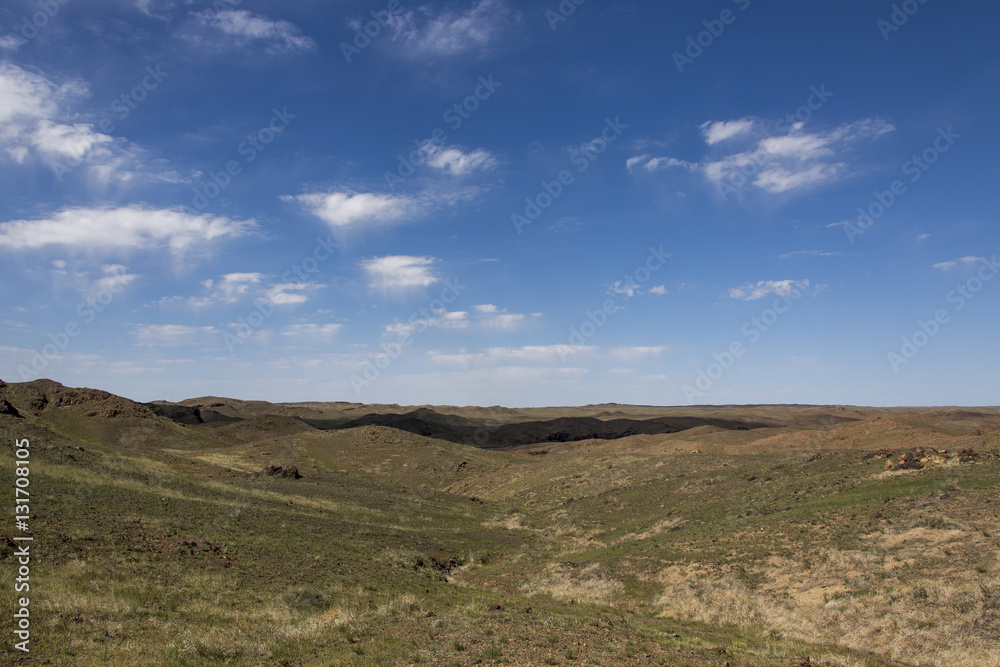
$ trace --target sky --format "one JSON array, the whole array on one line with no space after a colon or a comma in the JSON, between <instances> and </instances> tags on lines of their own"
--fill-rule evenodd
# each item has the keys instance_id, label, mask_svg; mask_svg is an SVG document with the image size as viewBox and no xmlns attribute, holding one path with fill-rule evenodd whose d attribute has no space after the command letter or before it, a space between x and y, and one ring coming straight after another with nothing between
<instances>
[{"instance_id":1,"label":"sky","mask_svg":"<svg viewBox=\"0 0 1000 667\"><path fill-rule=\"evenodd\" d=\"M792 403L876 405L1000 405L1000 263L999 4L985 0L815 3L752 0L678 1L519 0L278 2L264 0L9 0L0 9L0 376L11 383L43 377L146 401L216 395L262 400L525 406L625 403L653 405Z\"/></svg>"}]
</instances>

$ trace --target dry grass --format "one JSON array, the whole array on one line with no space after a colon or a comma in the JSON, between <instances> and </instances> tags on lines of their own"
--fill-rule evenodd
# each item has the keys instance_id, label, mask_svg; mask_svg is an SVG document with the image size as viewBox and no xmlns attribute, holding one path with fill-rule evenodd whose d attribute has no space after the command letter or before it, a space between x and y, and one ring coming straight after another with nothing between
<instances>
[{"instance_id":1,"label":"dry grass","mask_svg":"<svg viewBox=\"0 0 1000 667\"><path fill-rule=\"evenodd\" d=\"M679 518L669 518L661 521L655 524L647 530L640 533L630 533L611 543L618 544L643 540L652 537L679 530L687 521Z\"/></svg>"},{"instance_id":2,"label":"dry grass","mask_svg":"<svg viewBox=\"0 0 1000 667\"><path fill-rule=\"evenodd\" d=\"M718 625L744 627L798 641L842 646L849 649L888 657L908 664L1000 667L1000 655L994 650L1000 640L1000 576L985 577L977 582L956 576L945 579L913 576L884 552L824 550L821 562L811 568L783 561L767 572L765 584L755 589L733 573L671 567L660 574L667 585L657 601L666 616Z\"/></svg>"},{"instance_id":3,"label":"dry grass","mask_svg":"<svg viewBox=\"0 0 1000 667\"><path fill-rule=\"evenodd\" d=\"M563 564L548 565L546 574L529 580L520 587L527 595L547 594L558 600L594 604L609 604L624 592L624 585L621 581L611 578L605 570L595 563L579 567Z\"/></svg>"}]
</instances>

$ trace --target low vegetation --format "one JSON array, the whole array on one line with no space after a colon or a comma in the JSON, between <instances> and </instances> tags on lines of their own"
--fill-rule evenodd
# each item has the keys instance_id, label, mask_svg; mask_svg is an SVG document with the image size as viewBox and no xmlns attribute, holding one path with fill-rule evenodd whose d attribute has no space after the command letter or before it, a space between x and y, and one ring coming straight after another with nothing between
<instances>
[{"instance_id":1,"label":"low vegetation","mask_svg":"<svg viewBox=\"0 0 1000 667\"><path fill-rule=\"evenodd\" d=\"M1000 410L869 410L843 407L661 408L618 406L531 410L306 404L280 405L212 398L146 406L101 392L38 382L0 386L0 485L13 489L13 439L31 439L32 532L37 556L32 568L32 663L60 665L661 665L1000 666L1000 498ZM471 430L484 442L503 424L505 435L551 431L549 422L580 417L609 421L675 420L676 432L635 433L608 440L559 440L484 449L418 432L421 418L443 430ZM0 541L0 586L10 592L15 574L12 539ZM2 650L10 664L29 659L7 642ZM15 603L9 594L3 601L8 619Z\"/></svg>"}]
</instances>

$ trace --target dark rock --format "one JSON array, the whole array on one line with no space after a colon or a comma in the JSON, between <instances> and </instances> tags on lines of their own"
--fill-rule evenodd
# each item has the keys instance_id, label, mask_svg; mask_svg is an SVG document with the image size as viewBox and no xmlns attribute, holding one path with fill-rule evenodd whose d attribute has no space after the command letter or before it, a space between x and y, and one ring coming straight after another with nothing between
<instances>
[{"instance_id":1,"label":"dark rock","mask_svg":"<svg viewBox=\"0 0 1000 667\"><path fill-rule=\"evenodd\" d=\"M273 465L262 470L258 475L259 476L276 477L284 479L299 479L302 477L299 473L296 467L290 466L286 467Z\"/></svg>"}]
</instances>

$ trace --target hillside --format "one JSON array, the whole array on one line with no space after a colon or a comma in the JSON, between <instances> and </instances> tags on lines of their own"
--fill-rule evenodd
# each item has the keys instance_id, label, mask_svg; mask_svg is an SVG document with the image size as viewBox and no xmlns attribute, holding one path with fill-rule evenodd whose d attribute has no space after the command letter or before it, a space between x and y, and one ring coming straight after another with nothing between
<instances>
[{"instance_id":1,"label":"hillside","mask_svg":"<svg viewBox=\"0 0 1000 667\"><path fill-rule=\"evenodd\" d=\"M213 397L142 404L104 392L41 381L0 385L0 483L13 489L13 440L31 439L31 530L38 560L32 571L32 662L60 665L412 665L865 665L1000 665L995 648L1000 636L1000 408L879 409L845 406L724 406L666 407L611 405L537 409L262 402ZM1 584L13 587L14 543L8 531L0 547ZM13 664L25 657L6 644L5 655Z\"/></svg>"}]
</instances>

